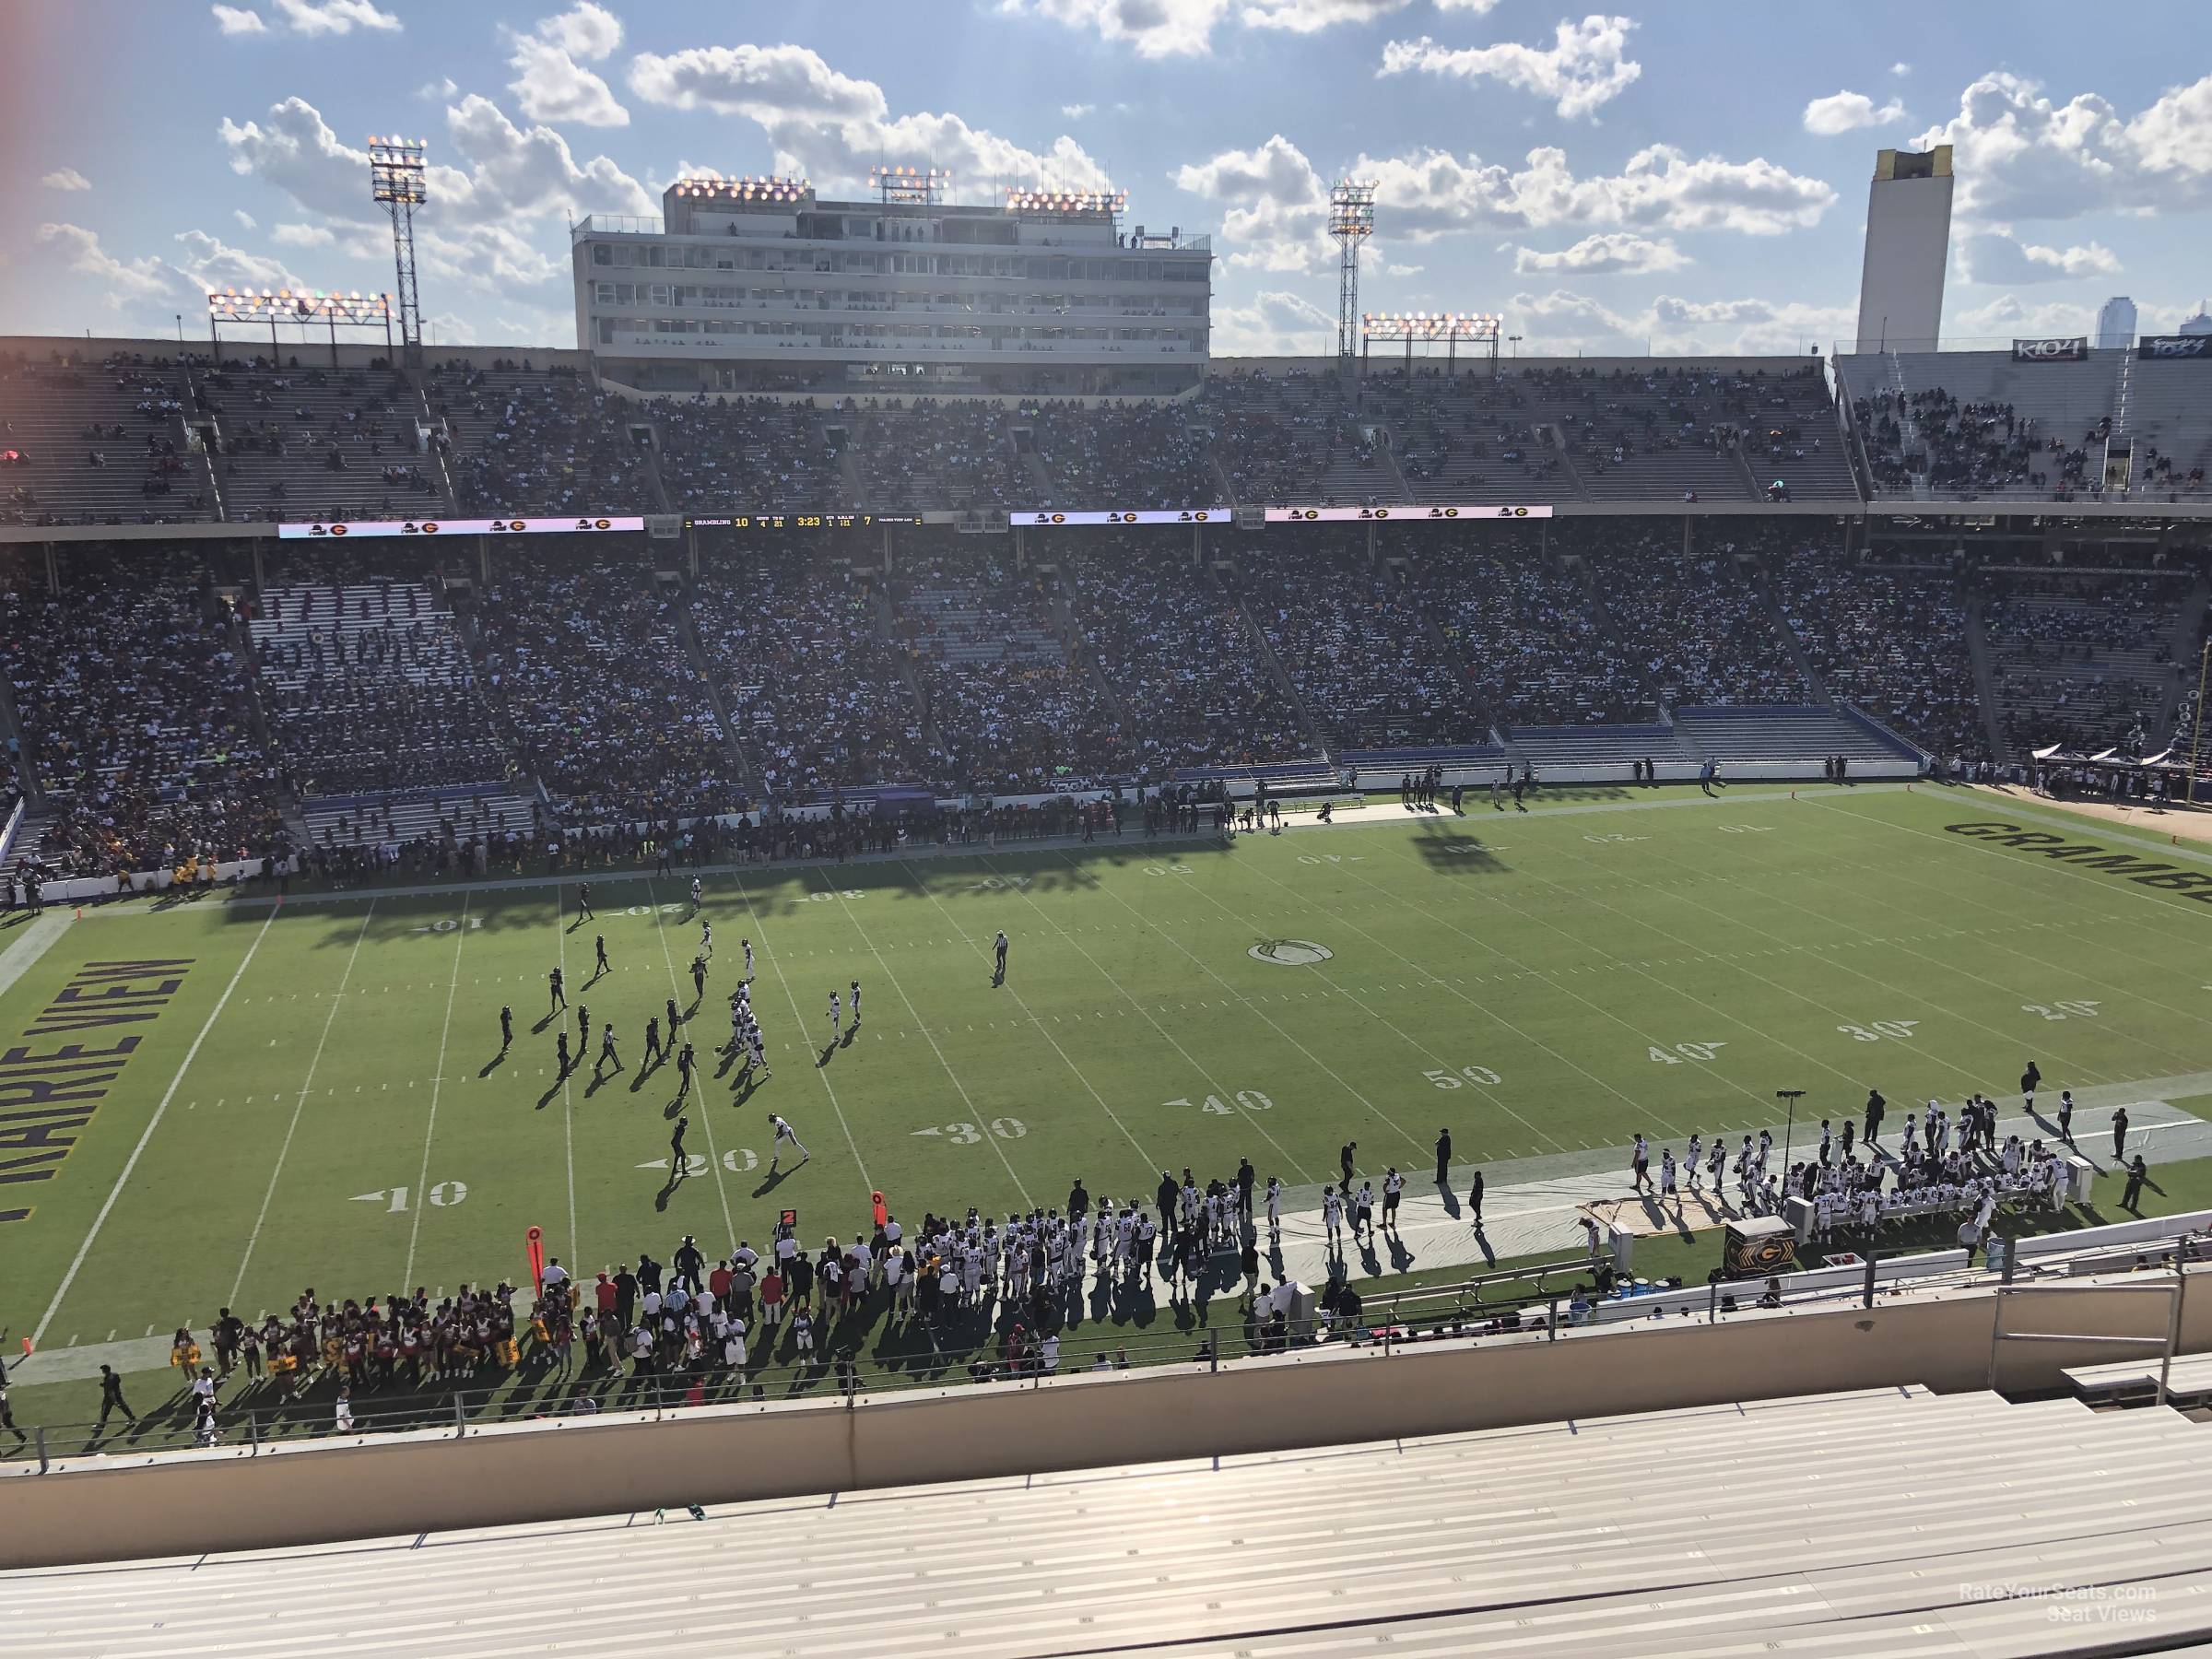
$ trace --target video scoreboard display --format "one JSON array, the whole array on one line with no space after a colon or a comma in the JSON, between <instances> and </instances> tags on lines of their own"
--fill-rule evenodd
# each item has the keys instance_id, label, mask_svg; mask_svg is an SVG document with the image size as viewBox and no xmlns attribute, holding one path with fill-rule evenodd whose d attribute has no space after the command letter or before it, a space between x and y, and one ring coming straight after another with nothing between
<instances>
[{"instance_id":1,"label":"video scoreboard display","mask_svg":"<svg viewBox=\"0 0 2212 1659\"><path fill-rule=\"evenodd\" d=\"M830 530L865 529L880 525L919 525L923 521L920 514L891 515L857 513L747 513L725 516L687 516L684 521L686 528L728 528L749 530L825 529Z\"/></svg>"}]
</instances>

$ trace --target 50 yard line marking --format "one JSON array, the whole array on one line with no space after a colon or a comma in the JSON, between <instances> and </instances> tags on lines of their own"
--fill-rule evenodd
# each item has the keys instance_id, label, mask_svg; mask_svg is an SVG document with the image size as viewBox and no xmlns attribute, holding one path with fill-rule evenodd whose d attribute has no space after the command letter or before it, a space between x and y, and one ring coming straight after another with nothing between
<instances>
[{"instance_id":1,"label":"50 yard line marking","mask_svg":"<svg viewBox=\"0 0 2212 1659\"><path fill-rule=\"evenodd\" d=\"M280 898L257 933L225 989L183 1056L171 1082L94 1219L31 1337L34 1347L44 1336L46 1332L145 1148L163 1117L186 1072L224 1008L284 903Z\"/></svg>"},{"instance_id":2,"label":"50 yard line marking","mask_svg":"<svg viewBox=\"0 0 2212 1659\"><path fill-rule=\"evenodd\" d=\"M276 1185L333 1024L344 1002L344 996L377 900L372 899L363 915L362 922L347 958L346 967L309 1066L249 1240L229 1301L235 1304L265 1223Z\"/></svg>"},{"instance_id":3,"label":"50 yard line marking","mask_svg":"<svg viewBox=\"0 0 2212 1659\"><path fill-rule=\"evenodd\" d=\"M413 1282L413 1265L424 1211L428 1206L428 1178L454 1000L457 993L462 949L467 932L469 899L465 896L460 927L456 931L453 971L435 1068L420 1170L416 1192L419 1196L414 1206L406 1264L400 1282L403 1286Z\"/></svg>"}]
</instances>

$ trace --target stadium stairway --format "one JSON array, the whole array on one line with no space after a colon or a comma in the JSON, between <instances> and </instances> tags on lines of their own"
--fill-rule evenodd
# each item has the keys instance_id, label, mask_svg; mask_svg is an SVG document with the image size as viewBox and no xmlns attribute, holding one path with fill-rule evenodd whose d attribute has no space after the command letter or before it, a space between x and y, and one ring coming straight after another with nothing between
<instances>
[{"instance_id":1,"label":"stadium stairway","mask_svg":"<svg viewBox=\"0 0 2212 1659\"><path fill-rule=\"evenodd\" d=\"M1995 692L1995 681L1992 650L1981 618L1979 602L1962 605L1965 637L1969 649L1978 703L1991 756L1999 766L2012 763L2013 756Z\"/></svg>"},{"instance_id":2,"label":"stadium stairway","mask_svg":"<svg viewBox=\"0 0 2212 1659\"><path fill-rule=\"evenodd\" d=\"M1049 588L1052 615L1066 657L1085 673L1113 712L1115 720L1128 734L1138 734L1141 724L1117 684L1107 675L1074 612L1075 594L1072 576L1065 561L1053 566L1053 580Z\"/></svg>"},{"instance_id":3,"label":"stadium stairway","mask_svg":"<svg viewBox=\"0 0 2212 1659\"><path fill-rule=\"evenodd\" d=\"M935 1651L983 1659L1147 1653L1164 1658L1327 1659L1354 1653L1642 1655L1806 1653L1875 1658L2144 1651L2130 1636L2169 1648L2212 1632L2212 1438L2174 1411L2096 1412L2069 1398L2022 1404L1908 1386L1383 1442L738 1504L368 1541L17 1573L0 1580L0 1606L19 1652L153 1659L218 1650L233 1659L341 1650L488 1659L508 1654L750 1654L853 1659ZM2133 1629L2096 1617L2116 1607L2151 1614Z\"/></svg>"},{"instance_id":4,"label":"stadium stairway","mask_svg":"<svg viewBox=\"0 0 2212 1659\"><path fill-rule=\"evenodd\" d=\"M1749 585L1756 595L1782 647L1817 701L1828 706L1833 700L1823 677L1803 648L1802 644L1782 611L1767 572L1763 567L1753 561Z\"/></svg>"},{"instance_id":5,"label":"stadium stairway","mask_svg":"<svg viewBox=\"0 0 2212 1659\"><path fill-rule=\"evenodd\" d=\"M1209 564L1206 577L1237 610L1260 661L1265 664L1278 688L1299 712L1307 742L1324 760L1333 759L1333 750L1322 727L1294 680L1289 677L1241 594L1233 585L1222 581L1218 570Z\"/></svg>"},{"instance_id":6,"label":"stadium stairway","mask_svg":"<svg viewBox=\"0 0 2212 1659\"><path fill-rule=\"evenodd\" d=\"M682 590L685 602L675 607L678 635L689 664L706 695L722 736L722 747L725 758L735 766L745 791L750 798L759 799L766 793L750 752L730 715L722 694L720 679L699 636L689 605L688 588Z\"/></svg>"},{"instance_id":7,"label":"stadium stairway","mask_svg":"<svg viewBox=\"0 0 2212 1659\"><path fill-rule=\"evenodd\" d=\"M2151 732L2153 745L2162 743L2176 731L2176 724L2183 716L2183 702L2191 687L2207 608L2212 606L2212 586L2200 575L2193 582L2179 608L2168 641L2172 661L2183 665L2183 673L2171 676Z\"/></svg>"}]
</instances>

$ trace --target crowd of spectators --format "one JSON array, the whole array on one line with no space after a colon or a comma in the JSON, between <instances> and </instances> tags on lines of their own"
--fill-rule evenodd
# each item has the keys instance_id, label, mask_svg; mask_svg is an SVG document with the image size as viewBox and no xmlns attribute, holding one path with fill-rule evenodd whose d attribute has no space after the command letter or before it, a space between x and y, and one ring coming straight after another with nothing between
<instances>
[{"instance_id":1,"label":"crowd of spectators","mask_svg":"<svg viewBox=\"0 0 2212 1659\"><path fill-rule=\"evenodd\" d=\"M730 719L769 799L787 804L819 800L860 786L927 781L935 770L921 715L900 659L882 631L877 589L848 559L817 560L813 545L803 538L703 570L692 598L697 634Z\"/></svg>"},{"instance_id":2,"label":"crowd of spectators","mask_svg":"<svg viewBox=\"0 0 2212 1659\"><path fill-rule=\"evenodd\" d=\"M1902 394L1888 389L1855 400L1853 407L1869 466L1878 488L1895 490L1908 489L1918 474L1937 489L1968 493L2024 489L2049 493L2060 500L2090 488L2090 454L2101 456L2111 424L2108 416L2088 429L2078 445L2069 446L2060 435L2044 436L2036 418L2019 415L2011 403L1961 401L1940 386Z\"/></svg>"},{"instance_id":3,"label":"crowd of spectators","mask_svg":"<svg viewBox=\"0 0 2212 1659\"><path fill-rule=\"evenodd\" d=\"M1856 563L1831 547L1809 541L1772 566L1779 604L1809 662L1836 700L1854 703L1946 760L1971 760L1986 754L1988 746L1966 631L1967 613L1953 575Z\"/></svg>"},{"instance_id":4,"label":"crowd of spectators","mask_svg":"<svg viewBox=\"0 0 2212 1659\"><path fill-rule=\"evenodd\" d=\"M262 855L284 836L272 771L250 729L244 648L234 619L191 554L174 550L135 562L127 584L84 580L66 567L60 596L20 583L0 594L0 629L14 700L40 782L54 813L40 852L52 877L95 877Z\"/></svg>"},{"instance_id":5,"label":"crowd of spectators","mask_svg":"<svg viewBox=\"0 0 2212 1659\"><path fill-rule=\"evenodd\" d=\"M1294 532L1249 552L1240 542L1238 586L1283 671L1298 689L1310 714L1337 747L1481 742L1488 725L1465 665L1448 651L1442 636L1430 628L1403 567L1394 561L1379 571L1366 568L1362 555L1323 532Z\"/></svg>"},{"instance_id":6,"label":"crowd of spectators","mask_svg":"<svg viewBox=\"0 0 2212 1659\"><path fill-rule=\"evenodd\" d=\"M400 517L442 512L443 486L425 465L418 440L419 395L405 377L392 370L328 370L255 358L201 365L193 386L194 413L212 427L226 513L234 519Z\"/></svg>"},{"instance_id":7,"label":"crowd of spectators","mask_svg":"<svg viewBox=\"0 0 2212 1659\"><path fill-rule=\"evenodd\" d=\"M1654 706L1804 703L1811 696L1751 579L1741 570L1724 525L1712 526L1703 540L1715 550L1684 554L1678 530L1660 525L1641 530L1621 525L1587 538L1592 580L1602 605L1605 629L1641 682L1644 700Z\"/></svg>"},{"instance_id":8,"label":"crowd of spectators","mask_svg":"<svg viewBox=\"0 0 2212 1659\"><path fill-rule=\"evenodd\" d=\"M993 551L959 557L927 552L904 556L893 574L894 628L917 669L937 745L936 781L950 788L992 794L1072 787L1133 775L1135 759L1116 710L1085 665L1070 659L1060 639L1049 595L1035 573L1016 574L1003 555Z\"/></svg>"},{"instance_id":9,"label":"crowd of spectators","mask_svg":"<svg viewBox=\"0 0 2212 1659\"><path fill-rule=\"evenodd\" d=\"M524 363L497 362L489 369L457 363L430 371L424 381L429 414L440 424L439 447L447 453L456 502L465 513L525 513L642 512L657 507L643 452L632 435L633 424L647 424L647 412L617 394L598 390L567 366L540 371Z\"/></svg>"},{"instance_id":10,"label":"crowd of spectators","mask_svg":"<svg viewBox=\"0 0 2212 1659\"><path fill-rule=\"evenodd\" d=\"M2160 714L2184 675L2171 650L2172 617L2182 599L2179 572L2160 576L2005 573L1981 617L1992 657L1994 688L2015 747L2039 748L2054 744L2088 752L2121 744L2140 754L2164 746L2169 733L2158 728Z\"/></svg>"},{"instance_id":11,"label":"crowd of spectators","mask_svg":"<svg viewBox=\"0 0 2212 1659\"><path fill-rule=\"evenodd\" d=\"M1018 478L1012 418L1006 409L993 402L918 399L910 405L892 400L870 407L862 418L865 435L859 453L863 484L862 508L873 512L908 512L936 509L1009 509L1030 494Z\"/></svg>"},{"instance_id":12,"label":"crowd of spectators","mask_svg":"<svg viewBox=\"0 0 2212 1659\"><path fill-rule=\"evenodd\" d=\"M787 403L771 398L702 394L692 399L657 399L643 411L658 426L662 476L670 500L688 512L707 515L749 515L760 512L829 511L846 505L838 444L830 438L831 424L809 403Z\"/></svg>"},{"instance_id":13,"label":"crowd of spectators","mask_svg":"<svg viewBox=\"0 0 2212 1659\"><path fill-rule=\"evenodd\" d=\"M1561 725L1648 718L1642 688L1618 638L1600 623L1580 582L1527 537L1508 547L1484 544L1425 549L1407 563L1412 600L1437 626L1452 653L1472 677L1475 698L1500 725Z\"/></svg>"},{"instance_id":14,"label":"crowd of spectators","mask_svg":"<svg viewBox=\"0 0 2212 1659\"><path fill-rule=\"evenodd\" d=\"M1144 776L1158 777L1174 767L1270 762L1306 755L1313 747L1295 702L1280 688L1234 599L1184 551L1157 547L1149 536L1120 536L1102 547L1095 532L1069 565L1076 618L1105 677L1130 711L1133 757Z\"/></svg>"},{"instance_id":15,"label":"crowd of spectators","mask_svg":"<svg viewBox=\"0 0 2212 1659\"><path fill-rule=\"evenodd\" d=\"M708 690L691 664L681 632L681 594L655 590L653 573L641 565L580 557L566 565L549 554L498 575L476 614L479 678L512 735L515 752L550 794L565 820L585 823L735 810L740 795Z\"/></svg>"},{"instance_id":16,"label":"crowd of spectators","mask_svg":"<svg viewBox=\"0 0 2212 1659\"><path fill-rule=\"evenodd\" d=\"M1333 370L1316 373L1298 369L1279 374L1263 370L1209 375L1196 405L1197 417L1211 429L1213 453L1228 476L1237 503L1267 505L1311 500L1335 449L1346 441L1342 394Z\"/></svg>"},{"instance_id":17,"label":"crowd of spectators","mask_svg":"<svg viewBox=\"0 0 2212 1659\"><path fill-rule=\"evenodd\" d=\"M36 525L173 522L211 516L206 469L185 445L178 365L134 355L112 354L95 363L57 353L41 361L17 351L0 356L0 523Z\"/></svg>"},{"instance_id":18,"label":"crowd of spectators","mask_svg":"<svg viewBox=\"0 0 2212 1659\"><path fill-rule=\"evenodd\" d=\"M267 587L252 629L272 735L292 788L303 796L493 782L507 776L508 765L494 736L453 618L427 586L418 583L379 582Z\"/></svg>"},{"instance_id":19,"label":"crowd of spectators","mask_svg":"<svg viewBox=\"0 0 2212 1659\"><path fill-rule=\"evenodd\" d=\"M1047 500L1008 503L1015 508L1033 505L1081 510L1215 508L1226 504L1206 456L1203 437L1190 429L1190 409L1181 403L1092 406L1053 403L1024 408L1016 418L1027 426L1028 439L1055 481Z\"/></svg>"}]
</instances>

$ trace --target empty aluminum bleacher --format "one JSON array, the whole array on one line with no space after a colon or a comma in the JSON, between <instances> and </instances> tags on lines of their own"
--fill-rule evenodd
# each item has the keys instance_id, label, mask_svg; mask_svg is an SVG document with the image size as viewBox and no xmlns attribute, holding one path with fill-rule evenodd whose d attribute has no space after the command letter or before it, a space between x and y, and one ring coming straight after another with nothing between
<instances>
[{"instance_id":1,"label":"empty aluminum bleacher","mask_svg":"<svg viewBox=\"0 0 2212 1659\"><path fill-rule=\"evenodd\" d=\"M1919 770L1916 753L1844 712L1822 708L1686 707L1675 710L1675 724L1699 752L1726 766L1812 762L1841 755L1849 764L1910 775Z\"/></svg>"},{"instance_id":2,"label":"empty aluminum bleacher","mask_svg":"<svg viewBox=\"0 0 2212 1659\"><path fill-rule=\"evenodd\" d=\"M1798 1651L1853 1655L2077 1651L2080 1633L2053 1607L2121 1602L2155 1584L2156 1636L2172 1644L2212 1629L2212 1435L2172 1412L2095 1413L2068 1399L2011 1406L1995 1396L1905 1387L1369 1444L717 1506L700 1522L619 1516L0 1577L0 1606L22 1652L154 1657L216 1647L244 1659L373 1642L429 1659L530 1649L574 1654L759 1653L849 1659L938 1650L974 1659L1146 1650L1306 1659L1353 1653L1632 1654ZM2073 1602L1988 1593L2030 1582L2073 1587ZM2002 1625L2006 1601L2025 1604L2034 1621ZM2013 1638L1992 1647L1967 1639L1998 1628Z\"/></svg>"}]
</instances>

